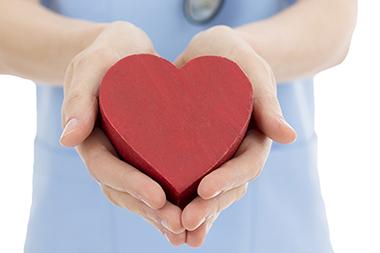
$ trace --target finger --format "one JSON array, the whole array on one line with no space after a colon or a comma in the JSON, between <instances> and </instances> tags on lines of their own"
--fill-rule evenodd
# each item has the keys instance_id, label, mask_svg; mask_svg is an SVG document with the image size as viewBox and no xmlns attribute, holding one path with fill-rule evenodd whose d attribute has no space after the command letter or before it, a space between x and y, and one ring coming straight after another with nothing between
<instances>
[{"instance_id":1,"label":"finger","mask_svg":"<svg viewBox=\"0 0 380 253\"><path fill-rule=\"evenodd\" d=\"M163 234L167 239L173 246L179 246L185 243L186 241L186 236L187 232L185 231L180 234L174 234L164 229L163 228L161 232L163 233Z\"/></svg>"},{"instance_id":2,"label":"finger","mask_svg":"<svg viewBox=\"0 0 380 253\"><path fill-rule=\"evenodd\" d=\"M274 83L268 86L276 86L276 82L272 75L272 80L269 80L269 75L266 77L258 77L258 73L254 73L250 76L256 75L256 78L251 78L255 81L251 81L254 85L253 107L253 111L252 115L254 120L253 124L274 141L284 144L289 144L295 141L297 136L295 131L287 122L284 118L277 96L276 89L267 87L269 83ZM265 66L260 66L263 68L269 68L266 63ZM270 70L266 70L269 72Z\"/></svg>"},{"instance_id":3,"label":"finger","mask_svg":"<svg viewBox=\"0 0 380 253\"><path fill-rule=\"evenodd\" d=\"M271 143L270 139L264 136L259 130L251 130L244 139L237 152L235 157L225 163L220 167L212 172L202 179L198 187L198 195L204 199L209 199L214 197L223 192L227 191L244 184L256 178L262 169L269 154Z\"/></svg>"},{"instance_id":4,"label":"finger","mask_svg":"<svg viewBox=\"0 0 380 253\"><path fill-rule=\"evenodd\" d=\"M179 245L185 243L186 235L186 231L182 228L180 219L181 215L180 211L174 210L179 207L175 207L175 206L168 202L164 207L158 210L154 210L142 202L134 198L134 197L127 193L117 191L105 185L102 185L102 189L105 194L112 203L120 207L125 208L141 216L154 226L165 235L170 242L174 245ZM178 229L174 233L172 228L163 225L162 221L166 219L168 224Z\"/></svg>"},{"instance_id":5,"label":"finger","mask_svg":"<svg viewBox=\"0 0 380 253\"><path fill-rule=\"evenodd\" d=\"M154 211L154 216L155 214L159 222L163 227L169 231L174 234L182 234L185 230L185 229L182 224L181 216L182 214L182 210L178 207L167 201L165 205L161 208Z\"/></svg>"},{"instance_id":6,"label":"finger","mask_svg":"<svg viewBox=\"0 0 380 253\"><path fill-rule=\"evenodd\" d=\"M64 79L64 99L62 107L62 123L64 128L60 140L61 144L65 146L75 146L82 142L91 132L94 126L97 114L98 103L97 99L98 95L98 88L102 78L109 67L120 58L120 57L111 50L107 49L103 49L92 48L78 55L69 66Z\"/></svg>"},{"instance_id":7,"label":"finger","mask_svg":"<svg viewBox=\"0 0 380 253\"><path fill-rule=\"evenodd\" d=\"M178 68L181 68L187 63L186 58L186 54L185 56L186 50L185 52L179 55L176 59L173 64Z\"/></svg>"},{"instance_id":8,"label":"finger","mask_svg":"<svg viewBox=\"0 0 380 253\"><path fill-rule=\"evenodd\" d=\"M186 242L189 246L194 247L200 247L205 241L205 239L213 224L219 215L220 214L216 214L212 216L211 216L199 227L195 230L193 231L189 231L187 234Z\"/></svg>"},{"instance_id":9,"label":"finger","mask_svg":"<svg viewBox=\"0 0 380 253\"><path fill-rule=\"evenodd\" d=\"M178 246L184 244L186 241L187 233L185 230L182 232L178 234L172 232L164 227L160 224L153 220L146 219L146 221L159 230L164 237L174 246Z\"/></svg>"},{"instance_id":10,"label":"finger","mask_svg":"<svg viewBox=\"0 0 380 253\"><path fill-rule=\"evenodd\" d=\"M296 138L296 132L287 122L284 118L277 96L277 84L273 73L269 65L258 55L252 50L250 53L242 54L240 58L241 66L253 85L253 114L254 124L265 134L273 140L283 144L292 143Z\"/></svg>"},{"instance_id":11,"label":"finger","mask_svg":"<svg viewBox=\"0 0 380 253\"><path fill-rule=\"evenodd\" d=\"M186 206L182 214L182 223L185 229L189 231L194 231L204 223L209 217L218 213L225 209L233 203L241 198L246 192L247 188L247 184L244 185L221 194L214 198L206 200L198 197Z\"/></svg>"},{"instance_id":12,"label":"finger","mask_svg":"<svg viewBox=\"0 0 380 253\"><path fill-rule=\"evenodd\" d=\"M204 36L207 32L208 31L201 31L193 37L186 49L177 57L173 63L177 68L182 68L186 63L195 58L198 57L205 55L213 55L216 53L212 52L208 52L210 53L203 52L203 50L195 50L198 48L203 46L197 43L197 38ZM201 49L206 48L205 46Z\"/></svg>"},{"instance_id":13,"label":"finger","mask_svg":"<svg viewBox=\"0 0 380 253\"><path fill-rule=\"evenodd\" d=\"M115 152L107 138L100 129L95 128L92 134L81 144L77 146L77 150L88 169L96 180L116 190L127 193L144 202L152 208L157 209L163 207L166 201L165 193L158 183L132 166L122 161L117 157L115 156Z\"/></svg>"}]
</instances>

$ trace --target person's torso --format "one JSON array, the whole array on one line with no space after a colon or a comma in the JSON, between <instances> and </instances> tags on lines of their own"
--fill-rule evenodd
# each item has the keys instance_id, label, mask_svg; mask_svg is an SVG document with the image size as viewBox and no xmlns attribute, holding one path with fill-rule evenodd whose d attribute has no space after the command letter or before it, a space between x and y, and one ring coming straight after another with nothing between
<instances>
[{"instance_id":1,"label":"person's torso","mask_svg":"<svg viewBox=\"0 0 380 253\"><path fill-rule=\"evenodd\" d=\"M329 242L322 201L320 197L315 157L314 110L312 79L305 79L278 85L278 95L285 117L296 130L298 134L298 140L291 145L273 144L271 154L261 175L250 187L247 196L224 212L216 222L204 247L195 252L270 252L297 253L302 252L319 253L330 252ZM75 150L61 147L59 143L59 137L61 133L61 106L63 98L62 88L39 84L37 88L37 133L35 141L35 153L33 199L27 239L25 248L27 253L70 252L191 252L188 248L170 248L167 242L141 219L124 210L113 207L106 201L97 184L93 182ZM293 0L225 0L220 12L210 21L202 25L191 23L184 16L182 0L135 0L42 0L44 6L65 16L99 22L109 22L119 20L131 22L140 27L150 36L158 53L169 60L174 60L181 52L195 34L212 26L222 24L234 27L269 17L277 13L291 4Z\"/></svg>"}]
</instances>

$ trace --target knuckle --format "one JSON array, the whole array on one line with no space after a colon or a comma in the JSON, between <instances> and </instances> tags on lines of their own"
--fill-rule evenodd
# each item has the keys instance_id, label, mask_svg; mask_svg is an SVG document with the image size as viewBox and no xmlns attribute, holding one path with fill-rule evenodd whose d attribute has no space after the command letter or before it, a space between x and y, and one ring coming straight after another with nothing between
<instances>
[{"instance_id":1,"label":"knuckle","mask_svg":"<svg viewBox=\"0 0 380 253\"><path fill-rule=\"evenodd\" d=\"M141 41L139 41L142 45L143 46L146 48L153 48L153 45L148 35L145 31L138 27L135 27L135 29L137 33L138 37L140 37Z\"/></svg>"},{"instance_id":2,"label":"knuckle","mask_svg":"<svg viewBox=\"0 0 380 253\"><path fill-rule=\"evenodd\" d=\"M83 88L79 85L77 85L74 87L65 90L63 105L63 109L68 109L66 108L70 105L74 105L78 104L83 101L84 102L92 106L97 105L97 95L95 94L83 92Z\"/></svg>"},{"instance_id":3,"label":"knuckle","mask_svg":"<svg viewBox=\"0 0 380 253\"><path fill-rule=\"evenodd\" d=\"M275 76L271 67L265 60L260 57L257 57L258 60L257 61L261 68L262 75L266 82L268 87L271 92L275 92L276 90L276 82ZM260 68L259 66L258 69Z\"/></svg>"},{"instance_id":4,"label":"knuckle","mask_svg":"<svg viewBox=\"0 0 380 253\"><path fill-rule=\"evenodd\" d=\"M78 64L77 67L80 68L85 68L89 66L94 64L98 64L99 68L104 69L106 66L107 68L112 64L118 59L117 53L111 48L107 46L103 46L99 45L100 46L95 46L88 50L88 51Z\"/></svg>"},{"instance_id":5,"label":"knuckle","mask_svg":"<svg viewBox=\"0 0 380 253\"><path fill-rule=\"evenodd\" d=\"M227 34L231 33L233 31L231 27L224 25L219 25L215 26L207 30L210 35L214 35Z\"/></svg>"},{"instance_id":6,"label":"knuckle","mask_svg":"<svg viewBox=\"0 0 380 253\"><path fill-rule=\"evenodd\" d=\"M137 27L133 24L132 23L118 20L119 21L115 21L110 24L112 28L117 29L123 30L126 29L136 28Z\"/></svg>"},{"instance_id":7,"label":"knuckle","mask_svg":"<svg viewBox=\"0 0 380 253\"><path fill-rule=\"evenodd\" d=\"M80 53L76 56L74 58L71 63L71 67L73 72L79 68L87 63L87 58L88 50L86 50Z\"/></svg>"},{"instance_id":8,"label":"knuckle","mask_svg":"<svg viewBox=\"0 0 380 253\"><path fill-rule=\"evenodd\" d=\"M74 58L70 64L70 68L73 76L74 75L81 72L90 66L94 66L95 63L97 67L102 68L107 67L118 59L116 52L110 47L106 45L101 44L91 46L84 51L79 54Z\"/></svg>"},{"instance_id":9,"label":"knuckle","mask_svg":"<svg viewBox=\"0 0 380 253\"><path fill-rule=\"evenodd\" d=\"M258 95L256 92L256 96L253 101L254 105L259 110L264 110L269 108L270 109L279 108L280 105L276 96L274 93L268 90L262 90Z\"/></svg>"},{"instance_id":10,"label":"knuckle","mask_svg":"<svg viewBox=\"0 0 380 253\"><path fill-rule=\"evenodd\" d=\"M140 29L138 31L138 36L132 38L130 38L134 40L132 42L133 46L133 53L154 53L154 48L152 43L148 36L145 32Z\"/></svg>"},{"instance_id":11,"label":"knuckle","mask_svg":"<svg viewBox=\"0 0 380 253\"><path fill-rule=\"evenodd\" d=\"M118 33L122 34L126 34L128 42L127 44L132 45L133 45L133 50L137 52L149 52L153 53L154 49L153 45L146 32L132 23L121 21L116 21L111 24L112 29L113 29ZM134 35L135 36L130 36L131 31Z\"/></svg>"},{"instance_id":12,"label":"knuckle","mask_svg":"<svg viewBox=\"0 0 380 253\"><path fill-rule=\"evenodd\" d=\"M209 31L207 30L203 31L202 31L196 34L191 40L190 45L191 45L200 40L206 39L209 35Z\"/></svg>"},{"instance_id":13,"label":"knuckle","mask_svg":"<svg viewBox=\"0 0 380 253\"><path fill-rule=\"evenodd\" d=\"M68 93L64 96L63 108L63 112L66 112L68 108L69 105L74 105L81 99L81 95L80 92L75 89L71 90L66 92Z\"/></svg>"},{"instance_id":14,"label":"knuckle","mask_svg":"<svg viewBox=\"0 0 380 253\"><path fill-rule=\"evenodd\" d=\"M252 62L255 62L255 53L252 48L245 43L239 43L241 42L235 40L230 42L228 46L228 51L227 49L225 55L228 59L229 58L239 64L243 71L247 74L248 78L250 78L252 70L253 69L249 66L252 66Z\"/></svg>"},{"instance_id":15,"label":"knuckle","mask_svg":"<svg viewBox=\"0 0 380 253\"><path fill-rule=\"evenodd\" d=\"M153 45L150 41L146 40L144 40L136 44L136 48L134 53L154 53L154 50Z\"/></svg>"}]
</instances>

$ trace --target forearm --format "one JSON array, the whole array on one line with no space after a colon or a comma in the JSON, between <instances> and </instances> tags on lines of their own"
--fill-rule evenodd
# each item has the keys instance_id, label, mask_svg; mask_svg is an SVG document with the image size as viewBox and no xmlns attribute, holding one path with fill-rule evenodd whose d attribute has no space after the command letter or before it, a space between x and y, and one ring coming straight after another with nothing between
<instances>
[{"instance_id":1,"label":"forearm","mask_svg":"<svg viewBox=\"0 0 380 253\"><path fill-rule=\"evenodd\" d=\"M344 58L348 50L352 34L356 21L356 0L303 0L273 17L265 20L237 28L241 34L252 46L271 66L278 81L285 81L313 75L320 71L340 63Z\"/></svg>"},{"instance_id":2,"label":"forearm","mask_svg":"<svg viewBox=\"0 0 380 253\"><path fill-rule=\"evenodd\" d=\"M0 73L16 75L24 77L29 79L58 84L62 83L65 71L67 66L73 57L92 42L102 29L103 25L63 17L52 12L33 2L17 0L0 0L0 32L1 36L0 45Z\"/></svg>"}]
</instances>

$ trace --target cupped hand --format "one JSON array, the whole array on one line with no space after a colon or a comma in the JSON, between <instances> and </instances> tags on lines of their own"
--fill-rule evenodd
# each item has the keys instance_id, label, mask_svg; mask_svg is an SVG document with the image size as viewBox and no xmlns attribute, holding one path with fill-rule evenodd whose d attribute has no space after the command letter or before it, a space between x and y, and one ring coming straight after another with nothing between
<instances>
[{"instance_id":1,"label":"cupped hand","mask_svg":"<svg viewBox=\"0 0 380 253\"><path fill-rule=\"evenodd\" d=\"M108 139L100 129L96 127L87 139L77 147L78 152L92 175L99 183L103 191L109 200L114 204L120 207L125 208L141 216L147 221L158 229L174 245L179 245L184 243L186 238L186 232L181 223L181 216L182 212L180 208L166 201L164 192L159 184L132 166L120 160L117 156L116 152Z\"/></svg>"},{"instance_id":2,"label":"cupped hand","mask_svg":"<svg viewBox=\"0 0 380 253\"><path fill-rule=\"evenodd\" d=\"M90 172L99 183L103 191L111 202L121 207L128 209L144 218L166 235L172 244L177 245L184 243L186 238L186 232L181 223L181 210L167 201L163 190L159 184L132 166L120 160L111 144L102 131L95 126L98 110L98 88L104 75L110 66L125 56L142 53L155 54L151 41L143 31L130 23L122 22L116 22L106 26L91 45L74 57L67 69L64 81L64 99L62 107L62 121L64 129L60 141L63 146L76 146L77 151Z\"/></svg>"},{"instance_id":3,"label":"cupped hand","mask_svg":"<svg viewBox=\"0 0 380 253\"><path fill-rule=\"evenodd\" d=\"M194 247L201 246L208 231L220 212L242 197L247 189L248 182L257 177L264 165L270 150L271 140L286 144L295 141L296 133L283 118L282 112L277 98L275 78L268 63L256 53L252 47L244 40L240 32L226 26L217 26L196 34L186 49L177 59L175 63L180 68L193 58L206 55L212 55L225 57L237 63L247 76L253 87L253 112L252 117L254 124L254 128L250 129L234 157L217 169L202 179L198 187L198 197L186 206L182 214L182 223L187 232L186 243Z\"/></svg>"}]
</instances>

